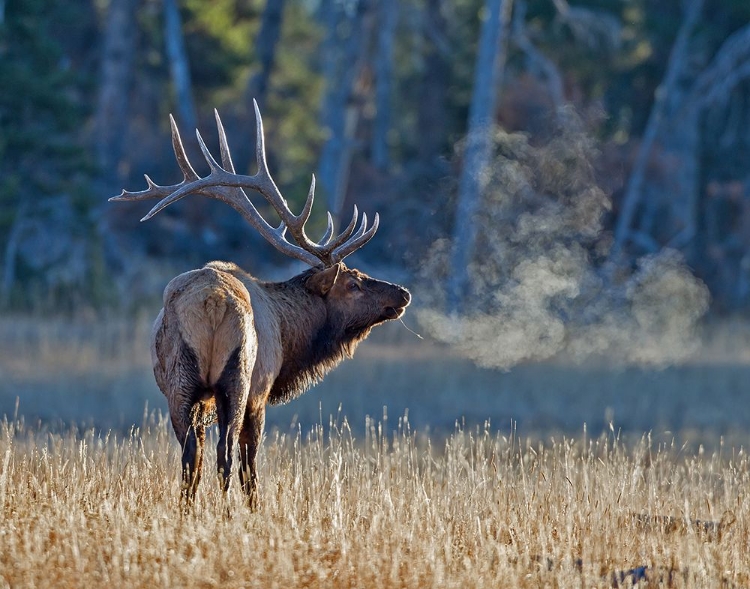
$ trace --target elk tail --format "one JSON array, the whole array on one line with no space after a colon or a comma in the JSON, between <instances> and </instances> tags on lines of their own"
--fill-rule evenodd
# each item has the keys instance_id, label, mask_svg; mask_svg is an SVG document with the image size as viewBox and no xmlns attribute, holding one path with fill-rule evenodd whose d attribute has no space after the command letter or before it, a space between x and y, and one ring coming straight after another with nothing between
<instances>
[{"instance_id":1,"label":"elk tail","mask_svg":"<svg viewBox=\"0 0 750 589\"><path fill-rule=\"evenodd\" d=\"M222 321L225 315L227 307L226 297L217 292L211 292L204 301L204 305L205 315L209 322L211 328L215 333Z\"/></svg>"}]
</instances>

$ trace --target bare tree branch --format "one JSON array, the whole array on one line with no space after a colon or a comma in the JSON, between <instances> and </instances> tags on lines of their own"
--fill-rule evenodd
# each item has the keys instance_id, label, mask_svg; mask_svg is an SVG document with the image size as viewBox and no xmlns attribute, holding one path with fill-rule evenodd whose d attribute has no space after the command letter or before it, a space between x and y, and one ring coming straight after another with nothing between
<instances>
[{"instance_id":1,"label":"bare tree branch","mask_svg":"<svg viewBox=\"0 0 750 589\"><path fill-rule=\"evenodd\" d=\"M512 35L512 40L525 55L529 63L530 69L538 71L546 82L556 113L559 113L565 102L564 95L562 77L556 65L534 46L527 34L525 25L526 3L521 0L517 0L513 18Z\"/></svg>"},{"instance_id":2,"label":"bare tree branch","mask_svg":"<svg viewBox=\"0 0 750 589\"><path fill-rule=\"evenodd\" d=\"M699 108L707 108L712 105L725 100L731 91L742 81L750 76L750 23L731 35L722 45L712 61L699 76L692 88L689 99L691 106L694 105Z\"/></svg>"},{"instance_id":3,"label":"bare tree branch","mask_svg":"<svg viewBox=\"0 0 750 589\"><path fill-rule=\"evenodd\" d=\"M615 49L620 47L622 26L619 20L610 14L582 7L571 7L566 0L553 0L559 19L566 24L577 39L593 49Z\"/></svg>"}]
</instances>

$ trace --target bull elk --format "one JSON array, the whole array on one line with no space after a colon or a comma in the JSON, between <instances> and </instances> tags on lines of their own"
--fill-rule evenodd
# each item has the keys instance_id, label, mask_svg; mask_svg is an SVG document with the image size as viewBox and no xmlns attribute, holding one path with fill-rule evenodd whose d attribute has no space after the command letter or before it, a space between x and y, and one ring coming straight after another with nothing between
<instances>
[{"instance_id":1,"label":"bull elk","mask_svg":"<svg viewBox=\"0 0 750 589\"><path fill-rule=\"evenodd\" d=\"M237 452L240 456L239 482L254 507L257 482L256 458L263 432L266 404L282 404L299 396L347 357L351 357L359 343L366 338L374 326L401 317L410 301L410 293L403 287L370 277L355 269L347 268L342 260L371 240L378 227L377 213L370 228L364 213L359 224L356 205L351 222L336 236L330 212L326 232L319 242L311 241L304 229L311 212L315 187L314 175L301 213L294 216L267 168L262 119L255 103L257 171L255 175L236 174L221 121L215 112L222 165L213 158L197 131L198 142L211 171L204 178L197 175L187 157L174 119L170 116L173 149L184 178L178 185L158 186L146 175L148 189L137 192L124 191L110 201L137 201L154 198L161 199L141 221L149 219L169 205L192 193L228 203L273 246L290 257L306 262L311 268L282 283L263 282L229 262L213 262L173 278L164 289L163 305L152 330L151 353L156 382L167 400L173 429L182 449L182 499L191 504L201 477L206 427L218 422L217 468L222 489L228 491ZM252 204L244 189L258 191L271 205L282 221L276 228L268 223ZM287 229L296 243L286 240Z\"/></svg>"}]
</instances>

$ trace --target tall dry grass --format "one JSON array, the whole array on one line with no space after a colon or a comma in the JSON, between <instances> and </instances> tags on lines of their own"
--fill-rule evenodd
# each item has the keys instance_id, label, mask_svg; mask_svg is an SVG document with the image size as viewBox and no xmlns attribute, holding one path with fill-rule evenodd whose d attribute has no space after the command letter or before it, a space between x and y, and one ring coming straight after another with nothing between
<instances>
[{"instance_id":1,"label":"tall dry grass","mask_svg":"<svg viewBox=\"0 0 750 589\"><path fill-rule=\"evenodd\" d=\"M182 517L178 508L178 448L164 419L152 419L123 439L82 431L55 433L28 427L21 420L3 423L0 433L0 587L349 587L585 587L628 586L643 572L652 586L709 587L750 585L749 463L745 452L720 449L713 455L684 455L679 447L651 443L647 437L630 445L614 435L530 442L480 429L455 433L440 444L412 432L404 419L390 436L380 424L369 421L363 439L356 439L345 421L294 435L272 434L261 453L260 507L254 514L245 507L236 486L226 500L220 494L208 462L194 512Z\"/></svg>"}]
</instances>

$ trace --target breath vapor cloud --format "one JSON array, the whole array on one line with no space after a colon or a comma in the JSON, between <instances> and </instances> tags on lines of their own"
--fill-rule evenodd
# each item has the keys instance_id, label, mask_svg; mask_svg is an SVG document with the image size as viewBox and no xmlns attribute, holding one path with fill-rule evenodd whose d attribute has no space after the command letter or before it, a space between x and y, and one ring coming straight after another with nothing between
<instances>
[{"instance_id":1,"label":"breath vapor cloud","mask_svg":"<svg viewBox=\"0 0 750 589\"><path fill-rule=\"evenodd\" d=\"M558 132L542 146L533 145L526 135L495 132L495 153L488 190L480 205L477 245L469 270L470 284L460 312L447 312L444 287L449 267L451 245L447 239L436 242L423 268L424 283L432 286L419 313L420 324L434 337L450 344L481 366L508 369L521 362L565 355L578 362L598 355L617 362L661 366L685 360L697 347L696 326L708 307L709 296L706 286L693 275L679 252L666 249L625 264L608 258L611 237L603 231L603 220L611 205L610 199L596 183L593 164L597 155L596 143L586 134L579 120L567 112Z\"/></svg>"}]
</instances>

